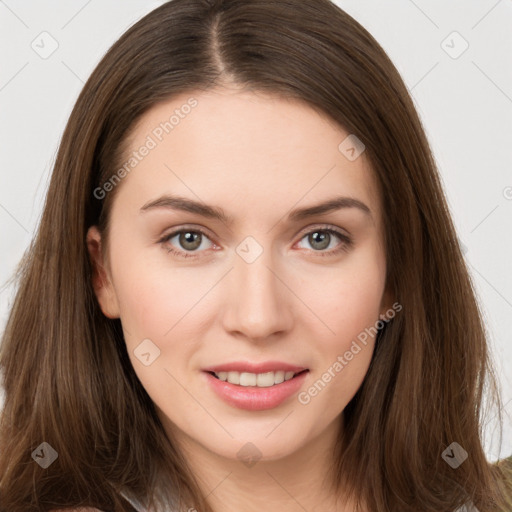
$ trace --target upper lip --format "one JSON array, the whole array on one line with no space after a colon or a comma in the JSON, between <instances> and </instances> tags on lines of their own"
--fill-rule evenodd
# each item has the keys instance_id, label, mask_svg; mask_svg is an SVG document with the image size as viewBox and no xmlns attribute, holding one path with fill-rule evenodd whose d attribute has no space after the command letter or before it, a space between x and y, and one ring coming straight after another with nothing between
<instances>
[{"instance_id":1,"label":"upper lip","mask_svg":"<svg viewBox=\"0 0 512 512\"><path fill-rule=\"evenodd\" d=\"M281 371L291 371L297 373L307 369L307 368L290 364L288 363L277 361L267 361L258 363L254 363L245 361L236 361L212 366L203 369L203 371L210 372L227 372L231 371L253 373L257 374L261 373Z\"/></svg>"}]
</instances>

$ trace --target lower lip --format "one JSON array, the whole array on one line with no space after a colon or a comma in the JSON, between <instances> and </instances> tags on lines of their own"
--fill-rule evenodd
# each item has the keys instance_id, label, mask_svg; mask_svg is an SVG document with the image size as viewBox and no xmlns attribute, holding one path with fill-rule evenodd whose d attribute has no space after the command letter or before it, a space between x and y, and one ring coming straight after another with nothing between
<instances>
[{"instance_id":1,"label":"lower lip","mask_svg":"<svg viewBox=\"0 0 512 512\"><path fill-rule=\"evenodd\" d=\"M219 397L232 406L242 409L254 411L271 409L276 407L298 391L303 383L306 376L309 372L304 372L289 380L279 384L268 387L243 386L232 384L226 381L222 381L209 373L203 372L209 384L213 390Z\"/></svg>"}]
</instances>

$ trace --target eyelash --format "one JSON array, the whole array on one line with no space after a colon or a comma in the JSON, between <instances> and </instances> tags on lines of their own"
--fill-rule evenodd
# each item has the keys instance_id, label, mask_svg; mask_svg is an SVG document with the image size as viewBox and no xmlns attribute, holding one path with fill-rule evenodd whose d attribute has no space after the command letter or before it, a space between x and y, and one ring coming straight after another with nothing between
<instances>
[{"instance_id":1,"label":"eyelash","mask_svg":"<svg viewBox=\"0 0 512 512\"><path fill-rule=\"evenodd\" d=\"M337 255L343 251L347 251L352 246L353 242L350 237L331 226L323 226L321 227L316 227L303 234L300 240L313 233L318 232L326 232L334 235L340 238L342 242L338 248L327 251L310 251L316 253L322 257L329 257ZM185 227L166 235L157 242L163 245L167 252L182 258L197 258L198 256L194 253L188 253L184 251L180 251L169 245L169 240L179 234L187 232L198 233L209 239L209 235L200 228L187 228Z\"/></svg>"}]
</instances>

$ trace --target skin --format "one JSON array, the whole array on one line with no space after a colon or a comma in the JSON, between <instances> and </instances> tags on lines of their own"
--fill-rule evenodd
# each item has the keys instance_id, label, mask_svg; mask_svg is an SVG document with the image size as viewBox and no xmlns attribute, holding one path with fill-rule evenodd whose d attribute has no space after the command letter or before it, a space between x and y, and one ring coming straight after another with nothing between
<instances>
[{"instance_id":1,"label":"skin","mask_svg":"<svg viewBox=\"0 0 512 512\"><path fill-rule=\"evenodd\" d=\"M345 352L363 329L372 326L394 303L385 287L386 267L381 206L377 185L365 154L350 162L337 148L349 134L327 117L301 102L228 87L180 96L151 108L130 133L130 152L140 147L155 128L193 95L199 104L122 180L113 203L107 261L102 258L100 233L94 225L87 233L87 244L95 265L94 288L103 313L110 318L121 318L128 350L135 372L155 404L170 438L181 447L215 511L352 511L354 504L333 495L323 485L344 408L359 388L367 372L374 345L374 338L305 406L293 396L274 409L248 412L223 403L206 384L201 368L234 360L262 361L279 360L310 368L301 390L307 390ZM160 208L140 212L142 206L162 195L172 193L219 207L235 219L232 226L196 214ZM290 209L318 204L336 194L356 198L369 206L371 216L356 208L346 208L289 224L285 219ZM188 247L177 235L165 243L158 240L185 225L189 231L201 227L208 233L190 259L171 254L165 248L171 246L185 254ZM353 244L333 255L345 243L334 234L327 248L306 235L325 228L327 224L352 237ZM250 264L237 254L236 248L249 235L262 247L263 253ZM148 337L160 350L160 355L148 366L143 365L133 352ZM236 453L250 441L262 457L250 468L240 460Z\"/></svg>"}]
</instances>

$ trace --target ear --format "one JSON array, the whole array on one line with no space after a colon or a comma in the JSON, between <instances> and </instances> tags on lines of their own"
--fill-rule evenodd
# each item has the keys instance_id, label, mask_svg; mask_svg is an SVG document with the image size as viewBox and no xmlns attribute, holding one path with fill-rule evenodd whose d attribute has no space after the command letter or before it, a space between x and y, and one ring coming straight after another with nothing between
<instances>
[{"instance_id":1,"label":"ear","mask_svg":"<svg viewBox=\"0 0 512 512\"><path fill-rule=\"evenodd\" d=\"M88 252L93 268L92 282L94 291L102 311L108 318L114 319L120 317L118 300L110 277L103 260L101 234L96 226L91 226L88 231L86 238Z\"/></svg>"}]
</instances>

